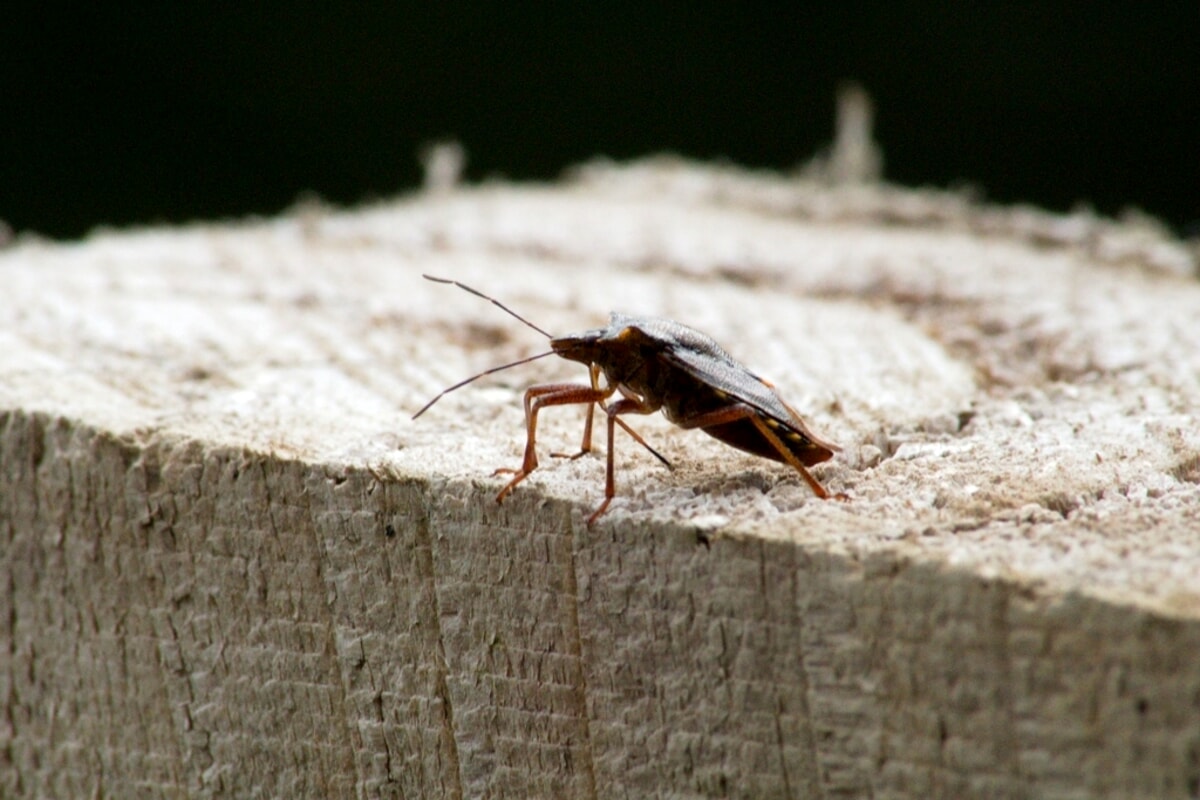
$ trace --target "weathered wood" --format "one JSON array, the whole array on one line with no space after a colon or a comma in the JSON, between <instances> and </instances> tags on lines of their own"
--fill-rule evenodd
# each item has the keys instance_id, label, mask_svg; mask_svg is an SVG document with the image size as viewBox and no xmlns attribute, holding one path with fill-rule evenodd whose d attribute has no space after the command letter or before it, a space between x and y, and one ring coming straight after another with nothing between
<instances>
[{"instance_id":1,"label":"weathered wood","mask_svg":"<svg viewBox=\"0 0 1200 800\"><path fill-rule=\"evenodd\" d=\"M5 591L0 592L0 796L581 797L1195 797L1200 790L1200 372L1194 253L1145 224L974 206L957 197L868 186L840 188L659 160L624 167L590 166L560 186L453 189L344 214L310 207L270 222L96 235L75 246L22 241L0 256L0 549ZM422 272L454 277L493 293L551 332L599 326L611 309L673 317L704 330L779 386L811 424L846 450L816 473L852 503L819 502L790 471L648 417L634 425L679 467L669 473L625 436L618 440L618 499L593 529L582 524L603 493L603 457L561 462L546 454L577 446L582 414L555 408L541 417L542 467L499 507L493 468L518 464L523 443L519 392L531 382L585 377L577 365L543 360L451 393L416 423L408 417L439 389L477 370L536 352L545 342L480 299L419 279Z\"/></svg>"}]
</instances>

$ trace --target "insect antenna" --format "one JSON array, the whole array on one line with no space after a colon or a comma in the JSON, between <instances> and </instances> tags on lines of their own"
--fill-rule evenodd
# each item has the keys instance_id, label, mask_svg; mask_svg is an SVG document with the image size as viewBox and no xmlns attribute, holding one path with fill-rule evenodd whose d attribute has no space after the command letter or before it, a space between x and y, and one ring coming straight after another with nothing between
<instances>
[{"instance_id":1,"label":"insect antenna","mask_svg":"<svg viewBox=\"0 0 1200 800\"><path fill-rule=\"evenodd\" d=\"M459 382L443 390L412 416L412 420L417 419L446 394L464 386L480 378L512 367L522 365L556 353L552 350L486 370ZM546 331L525 318L494 298L456 280L441 278L424 273L422 277L432 282L456 286L465 291L488 301L532 329L549 339L555 338ZM669 469L673 469L671 462L652 447L624 421L618 418L616 422L640 444Z\"/></svg>"},{"instance_id":2,"label":"insect antenna","mask_svg":"<svg viewBox=\"0 0 1200 800\"><path fill-rule=\"evenodd\" d=\"M506 364L488 369L451 386L443 390L412 416L414 420L419 417L446 394L464 386L484 376L516 366L522 365L547 356L555 354L553 350L538 354Z\"/></svg>"},{"instance_id":3,"label":"insect antenna","mask_svg":"<svg viewBox=\"0 0 1200 800\"><path fill-rule=\"evenodd\" d=\"M453 285L490 302L512 316L549 339L554 337L549 333L520 315L497 300L483 293L456 280L440 278L423 273L422 277L433 282ZM524 362L515 362L515 365Z\"/></svg>"}]
</instances>

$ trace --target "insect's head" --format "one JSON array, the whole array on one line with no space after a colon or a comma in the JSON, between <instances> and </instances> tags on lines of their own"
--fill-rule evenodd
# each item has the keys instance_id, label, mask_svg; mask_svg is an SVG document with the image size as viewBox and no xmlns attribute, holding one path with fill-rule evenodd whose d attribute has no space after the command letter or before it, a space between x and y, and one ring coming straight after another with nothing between
<instances>
[{"instance_id":1,"label":"insect's head","mask_svg":"<svg viewBox=\"0 0 1200 800\"><path fill-rule=\"evenodd\" d=\"M604 348L603 342L607 329L595 329L580 333L551 338L550 345L555 354L566 359L590 365L598 360L598 356Z\"/></svg>"},{"instance_id":2,"label":"insect's head","mask_svg":"<svg viewBox=\"0 0 1200 800\"><path fill-rule=\"evenodd\" d=\"M550 342L553 351L560 357L586 364L599 364L606 367L612 367L632 361L639 361L642 348L647 340L646 334L637 327L626 323L626 318L615 315L608 326L575 334L552 338Z\"/></svg>"}]
</instances>

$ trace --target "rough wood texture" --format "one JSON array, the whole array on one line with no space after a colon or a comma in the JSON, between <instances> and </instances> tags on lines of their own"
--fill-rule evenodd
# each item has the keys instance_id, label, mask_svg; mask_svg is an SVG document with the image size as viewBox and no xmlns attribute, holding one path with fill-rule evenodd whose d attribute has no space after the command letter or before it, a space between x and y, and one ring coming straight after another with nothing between
<instances>
[{"instance_id":1,"label":"rough wood texture","mask_svg":"<svg viewBox=\"0 0 1200 800\"><path fill-rule=\"evenodd\" d=\"M659 160L620 168L595 164L557 187L492 186L446 191L346 214L311 207L271 222L97 235L70 247L22 241L0 257L0 564L0 698L0 796L575 797L1200 797L1200 375L1194 253L1146 225L973 206L956 197L867 186L838 188ZM451 394L415 423L408 416L439 389L477 370L543 349L538 337L481 300L419 279L422 271L458 278L493 293L553 332L598 326L611 308L673 317L706 331L778 385L816 429L846 448L817 474L852 503L818 502L790 471L649 417L635 426L679 466L669 473L624 436L618 440L618 500L594 529L581 524L602 495L603 459L550 460L500 507L491 470L520 461L522 387L584 373L566 362L540 361ZM582 414L567 408L543 415L542 453L577 445Z\"/></svg>"}]
</instances>

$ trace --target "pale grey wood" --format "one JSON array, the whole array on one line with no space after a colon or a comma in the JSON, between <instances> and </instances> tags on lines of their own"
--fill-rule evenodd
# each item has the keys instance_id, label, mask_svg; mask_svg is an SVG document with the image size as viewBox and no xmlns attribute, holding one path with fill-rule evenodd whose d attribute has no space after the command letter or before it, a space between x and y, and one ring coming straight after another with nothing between
<instances>
[{"instance_id":1,"label":"pale grey wood","mask_svg":"<svg viewBox=\"0 0 1200 800\"><path fill-rule=\"evenodd\" d=\"M1200 450L1196 253L1138 218L1121 222L973 205L956 196L861 185L843 188L659 159L621 167L593 164L558 186L451 188L348 213L306 207L273 221L98 234L75 246L21 241L0 256L0 540L2 796L585 797L1195 797L1200 789ZM439 389L476 371L544 349L540 337L480 299L419 279L422 271L457 278L491 293L554 333L602 325L610 309L669 316L703 329L775 383L818 431L846 448L816 474L851 503L818 502L790 472L649 417L634 425L678 466L670 473L624 436L617 441L618 499L593 529L582 522L602 497L603 453L565 463L547 454L577 447L582 415L556 408L540 420L542 468L499 507L493 468L518 464L523 446L520 391L534 381L586 379L583 368L544 360L451 393L415 423L408 417Z\"/></svg>"}]
</instances>

